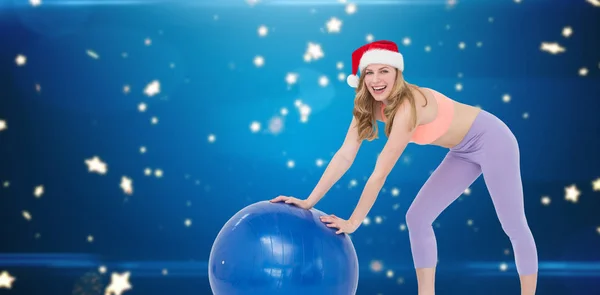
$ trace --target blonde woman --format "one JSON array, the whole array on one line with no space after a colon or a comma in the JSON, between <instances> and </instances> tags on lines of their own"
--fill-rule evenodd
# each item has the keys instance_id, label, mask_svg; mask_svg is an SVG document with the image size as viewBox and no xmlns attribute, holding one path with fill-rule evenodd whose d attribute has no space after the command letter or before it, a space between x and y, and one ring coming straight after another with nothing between
<instances>
[{"instance_id":1,"label":"blonde woman","mask_svg":"<svg viewBox=\"0 0 600 295\"><path fill-rule=\"evenodd\" d=\"M322 217L322 222L337 230L337 234L354 232L366 217L392 169L408 144L435 145L450 149L448 153L420 190L406 213L406 219L414 265L416 270L419 295L434 295L435 268L437 264L437 245L432 224L439 214L455 200L482 174L491 197L501 226L511 241L517 269L521 280L521 295L535 294L537 281L538 263L536 244L525 217L518 142L512 132L500 119L488 112L453 100L439 92L407 83L403 78L404 60L395 43L383 40L367 44L354 51L352 55L353 74L347 78L348 84L356 89L352 122L343 143L328 165L322 177L308 198L302 199L286 196L277 196L272 202L287 202L306 209L312 208L351 166L363 140L376 140L378 132L376 120L385 122L385 134L388 139L366 184L357 206L349 219L345 220L334 215Z\"/></svg>"}]
</instances>

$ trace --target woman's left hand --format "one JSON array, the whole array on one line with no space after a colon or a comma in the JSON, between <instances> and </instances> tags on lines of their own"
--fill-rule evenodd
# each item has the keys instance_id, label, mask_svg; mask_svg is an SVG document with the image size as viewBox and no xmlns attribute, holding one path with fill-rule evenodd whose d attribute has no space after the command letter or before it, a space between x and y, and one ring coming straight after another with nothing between
<instances>
[{"instance_id":1,"label":"woman's left hand","mask_svg":"<svg viewBox=\"0 0 600 295\"><path fill-rule=\"evenodd\" d=\"M332 215L326 216L321 216L320 218L322 222L326 223L327 228L328 227L337 228L336 234L346 233L349 234L353 233L357 228L357 227L353 225L348 221L331 214Z\"/></svg>"}]
</instances>

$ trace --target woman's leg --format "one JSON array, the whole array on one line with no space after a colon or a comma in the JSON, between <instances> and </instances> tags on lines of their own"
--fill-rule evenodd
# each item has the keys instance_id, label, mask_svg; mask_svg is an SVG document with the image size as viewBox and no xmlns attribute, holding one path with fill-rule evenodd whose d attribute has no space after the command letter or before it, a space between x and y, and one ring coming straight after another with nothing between
<instances>
[{"instance_id":1,"label":"woman's leg","mask_svg":"<svg viewBox=\"0 0 600 295\"><path fill-rule=\"evenodd\" d=\"M491 134L486 141L485 151L480 163L483 171L483 176L499 220L504 231L509 238L512 245L517 271L520 275L522 295L531 295L535 294L537 281L538 261L536 245L525 215L522 183L520 170L519 147L514 135L506 128L502 128L495 134Z\"/></svg>"},{"instance_id":2,"label":"woman's leg","mask_svg":"<svg viewBox=\"0 0 600 295\"><path fill-rule=\"evenodd\" d=\"M442 162L432 174L421 189L412 203L406 214L406 221L409 235L412 254L417 276L419 295L431 295L435 293L434 283L435 269L437 262L437 246L432 224L442 211L460 196L481 174L481 169L479 165L454 154L451 150Z\"/></svg>"}]
</instances>

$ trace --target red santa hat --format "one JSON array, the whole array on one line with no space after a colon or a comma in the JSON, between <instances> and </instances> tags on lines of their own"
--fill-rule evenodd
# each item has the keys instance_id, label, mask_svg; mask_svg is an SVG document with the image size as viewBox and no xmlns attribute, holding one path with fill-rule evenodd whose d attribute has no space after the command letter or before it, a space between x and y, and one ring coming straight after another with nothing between
<instances>
[{"instance_id":1,"label":"red santa hat","mask_svg":"<svg viewBox=\"0 0 600 295\"><path fill-rule=\"evenodd\" d=\"M370 64L386 64L395 67L401 71L404 71L404 63L402 54L399 52L398 47L393 41L381 40L369 43L355 50L352 54L352 74L347 77L347 83L354 88L358 87L359 79L356 73L360 72Z\"/></svg>"}]
</instances>

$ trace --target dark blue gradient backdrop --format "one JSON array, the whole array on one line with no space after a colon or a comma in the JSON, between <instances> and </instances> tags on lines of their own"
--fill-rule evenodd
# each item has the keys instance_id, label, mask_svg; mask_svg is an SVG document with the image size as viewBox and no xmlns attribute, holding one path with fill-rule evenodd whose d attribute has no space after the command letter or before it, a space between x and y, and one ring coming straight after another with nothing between
<instances>
[{"instance_id":1,"label":"dark blue gradient backdrop","mask_svg":"<svg viewBox=\"0 0 600 295\"><path fill-rule=\"evenodd\" d=\"M0 0L0 252L0 294L115 294L110 276L128 274L131 287L122 294L211 294L206 265L214 238L228 219L245 206L280 194L307 197L345 136L351 117L354 91L344 81L351 70L350 53L370 38L397 41L405 58L407 81L437 90L458 101L482 107L505 121L519 139L527 216L538 246L540 265L538 294L598 294L600 275L600 118L600 8L597 1L576 0L366 1L261 1L255 4L240 0L155 2L42 0L39 6L24 0ZM434 222L439 249L438 294L518 294L519 284L509 240L503 232L481 177ZM366 222L352 236L360 264L359 294L416 294L416 284L404 214L417 192L447 152L439 147L409 145L388 179ZM317 209L348 219L386 139L380 127L380 139L363 145L353 166L317 205ZM96 157L107 169L91 170L86 162ZM328 24L333 17L341 21L339 32Z\"/></svg>"}]
</instances>

